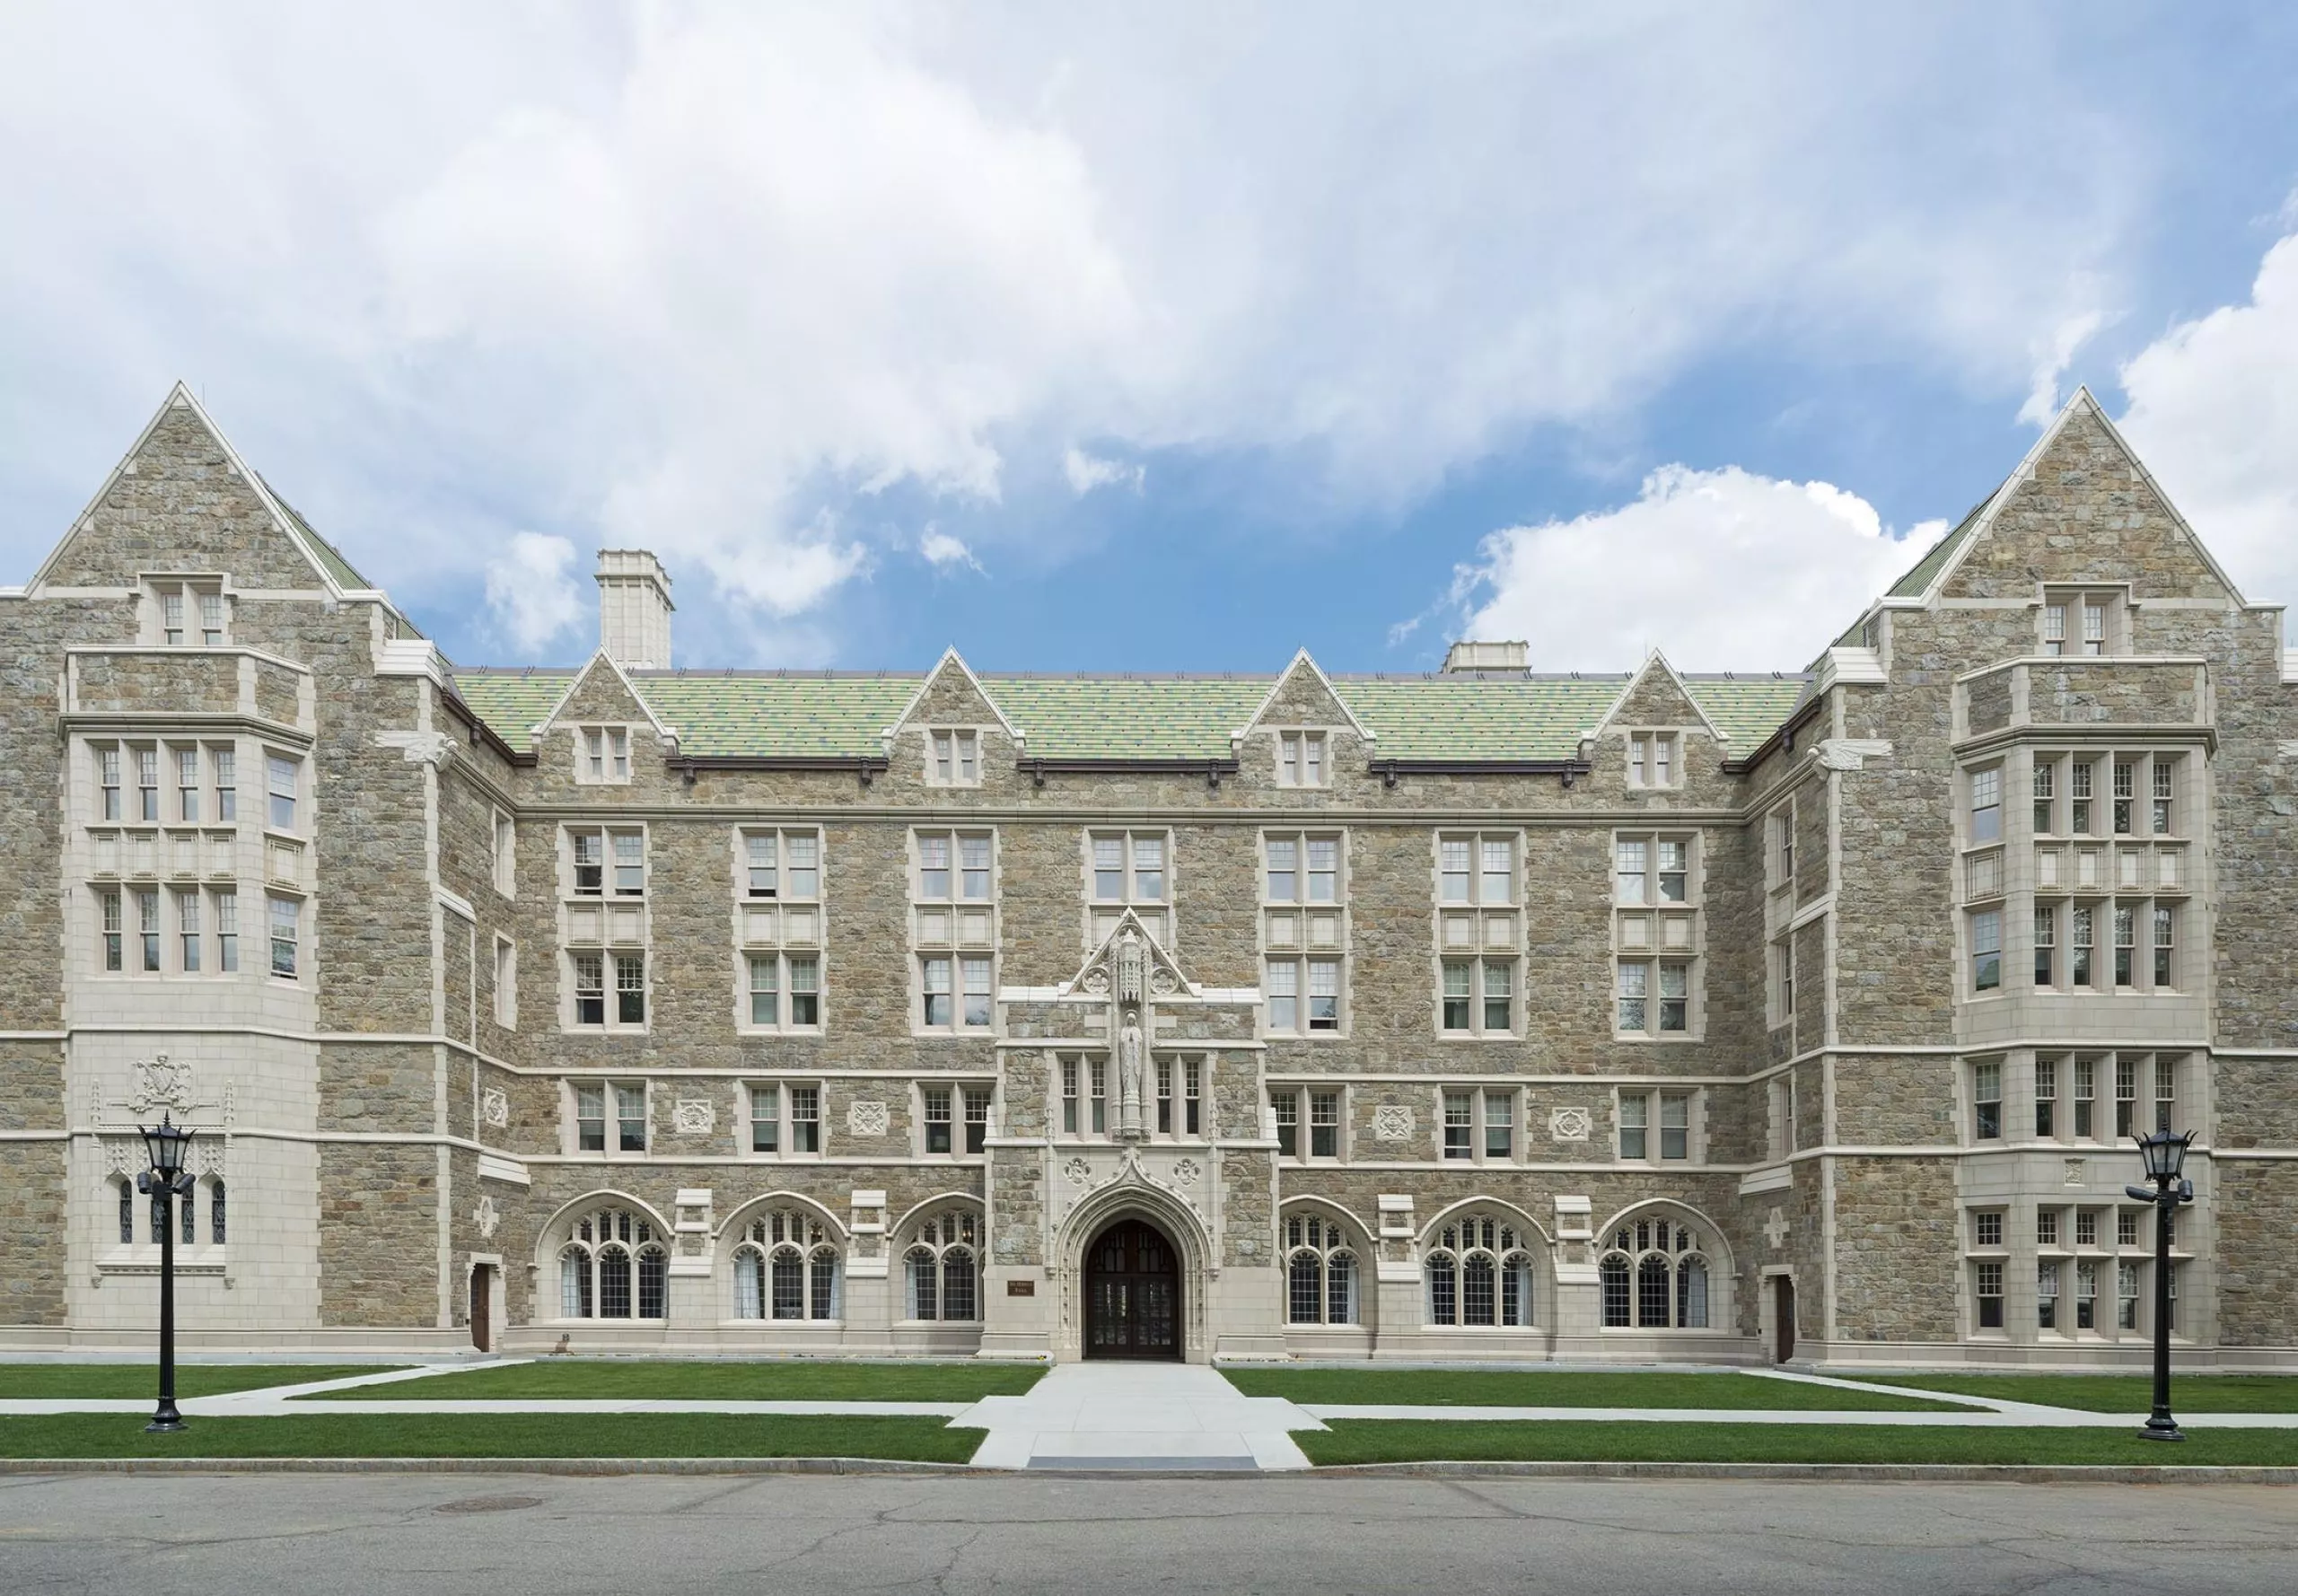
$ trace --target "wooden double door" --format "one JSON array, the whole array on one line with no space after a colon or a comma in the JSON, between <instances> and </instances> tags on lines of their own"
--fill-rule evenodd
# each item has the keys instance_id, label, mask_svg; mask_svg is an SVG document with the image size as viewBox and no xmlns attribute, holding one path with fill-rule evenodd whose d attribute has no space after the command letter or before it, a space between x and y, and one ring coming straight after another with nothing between
<instances>
[{"instance_id":1,"label":"wooden double door","mask_svg":"<svg viewBox=\"0 0 2298 1596\"><path fill-rule=\"evenodd\" d=\"M1085 1328L1083 1353L1086 1357L1177 1360L1182 1355L1180 1279L1177 1250L1162 1232L1142 1221L1120 1221L1101 1233L1089 1246L1085 1262Z\"/></svg>"}]
</instances>

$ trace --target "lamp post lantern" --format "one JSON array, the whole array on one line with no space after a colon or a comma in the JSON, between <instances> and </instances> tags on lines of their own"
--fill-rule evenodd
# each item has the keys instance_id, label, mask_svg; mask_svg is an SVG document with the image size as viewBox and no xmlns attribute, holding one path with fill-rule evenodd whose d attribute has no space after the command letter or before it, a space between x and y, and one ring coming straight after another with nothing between
<instances>
[{"instance_id":1,"label":"lamp post lantern","mask_svg":"<svg viewBox=\"0 0 2298 1596\"><path fill-rule=\"evenodd\" d=\"M2175 1442L2186 1439L2170 1411L2171 1248L2173 1217L2180 1206L2193 1201L2192 1182L2181 1177L2183 1162L2194 1132L2173 1134L2166 1127L2149 1136L2133 1137L2143 1157L2145 1174L2153 1186L2127 1185L2126 1195L2153 1205L2157 1215L2153 1302L2153 1410L2140 1434L2141 1438Z\"/></svg>"},{"instance_id":2,"label":"lamp post lantern","mask_svg":"<svg viewBox=\"0 0 2298 1596\"><path fill-rule=\"evenodd\" d=\"M174 1126L165 1112L160 1127L138 1127L146 1144L151 1169L136 1177L138 1189L154 1198L161 1243L159 1395L154 1416L145 1431L170 1434L186 1428L177 1407L174 1388L173 1239L175 1229L174 1197L189 1192L193 1179L185 1168L185 1153L195 1132Z\"/></svg>"}]
</instances>

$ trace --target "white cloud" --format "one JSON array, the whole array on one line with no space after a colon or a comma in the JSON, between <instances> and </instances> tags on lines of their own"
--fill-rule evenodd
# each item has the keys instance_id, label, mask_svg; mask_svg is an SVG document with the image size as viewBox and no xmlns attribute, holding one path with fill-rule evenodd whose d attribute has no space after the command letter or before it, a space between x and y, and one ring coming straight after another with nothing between
<instances>
[{"instance_id":1,"label":"white cloud","mask_svg":"<svg viewBox=\"0 0 2298 1596\"><path fill-rule=\"evenodd\" d=\"M1290 494L1338 522L1414 496L1548 425L1606 428L1688 370L1757 338L1776 358L1943 372L1981 393L2025 393L2074 324L2118 303L2118 254L2148 211L2143 104L2106 110L2045 19L1984 13L1486 7L1428 29L1413 19L1299 11L765 7L706 0L622 13L411 1L348 31L323 11L219 1L121 27L102 6L0 7L0 147L39 153L0 171L0 235L42 241L0 255L0 498L50 517L12 535L43 544L175 374L199 381L236 436L404 596L460 594L522 523L660 549L683 583L732 602L720 644L748 650L822 621L869 561L845 536L857 496L894 488L995 505L1016 488L1005 462L1062 457L1071 495L1125 482L1126 461L1162 447L1282 460ZM1075 522L1020 505L978 534L1062 546Z\"/></svg>"},{"instance_id":2,"label":"white cloud","mask_svg":"<svg viewBox=\"0 0 2298 1596\"><path fill-rule=\"evenodd\" d=\"M1685 670L1794 670L1805 665L1944 530L1940 522L1919 525L1903 541L1887 534L1873 504L1827 482L1785 482L1731 467L1706 471L1672 464L1649 475L1634 502L1570 520L1504 529L1483 540L1480 562L1460 568L1455 592L1468 612L1464 637L1528 639L1535 669L1632 669L1654 646Z\"/></svg>"},{"instance_id":3,"label":"white cloud","mask_svg":"<svg viewBox=\"0 0 2298 1596\"><path fill-rule=\"evenodd\" d=\"M2039 427L2047 426L2061 408L2060 381L2082 347L2094 336L2105 320L2102 311L2089 307L2065 317L2046 338L2034 341L2035 360L2029 393L2016 417L2019 421Z\"/></svg>"},{"instance_id":4,"label":"white cloud","mask_svg":"<svg viewBox=\"0 0 2298 1596\"><path fill-rule=\"evenodd\" d=\"M1139 464L1096 457L1071 444L1065 452L1063 464L1065 477L1074 493L1081 497L1101 487L1121 484L1139 488L1145 479L1145 468Z\"/></svg>"},{"instance_id":5,"label":"white cloud","mask_svg":"<svg viewBox=\"0 0 2298 1596\"><path fill-rule=\"evenodd\" d=\"M513 534L504 552L487 561L485 571L486 601L498 628L512 645L531 657L573 629L587 612L574 573L574 546L565 538L527 531Z\"/></svg>"},{"instance_id":6,"label":"white cloud","mask_svg":"<svg viewBox=\"0 0 2298 1596\"><path fill-rule=\"evenodd\" d=\"M2122 366L2119 378L2131 403L2118 425L2162 487L2241 590L2252 601L2298 602L2298 235L2281 239L2264 257L2248 303L2226 306L2175 327Z\"/></svg>"},{"instance_id":7,"label":"white cloud","mask_svg":"<svg viewBox=\"0 0 2298 1596\"><path fill-rule=\"evenodd\" d=\"M960 539L938 530L930 529L920 537L918 547L920 555L937 570L949 571L962 566L980 572L982 568L967 544Z\"/></svg>"}]
</instances>

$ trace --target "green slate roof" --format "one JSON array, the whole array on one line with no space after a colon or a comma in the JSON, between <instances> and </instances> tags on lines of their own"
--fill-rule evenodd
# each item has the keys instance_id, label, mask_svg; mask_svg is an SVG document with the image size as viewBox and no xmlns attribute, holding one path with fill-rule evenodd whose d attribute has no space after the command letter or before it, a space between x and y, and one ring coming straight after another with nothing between
<instances>
[{"instance_id":1,"label":"green slate roof","mask_svg":"<svg viewBox=\"0 0 2298 1596\"><path fill-rule=\"evenodd\" d=\"M1414 760L1514 761L1568 759L1631 679L1622 674L1560 677L1386 676L1333 678L1335 692L1375 735L1374 757ZM925 679L925 673L633 671L630 678L661 720L679 732L681 752L698 757L855 757L879 753L881 733L899 718ZM984 675L981 685L1026 739L1027 753L1052 759L1227 759L1232 734L1248 723L1278 678L1271 676L1075 676ZM1744 758L1785 721L1810 688L1807 676L1687 676L1686 689L1728 739L1732 754ZM525 750L530 729L547 716L579 672L566 669L460 669L455 685L468 706L513 748Z\"/></svg>"},{"instance_id":2,"label":"green slate roof","mask_svg":"<svg viewBox=\"0 0 2298 1596\"><path fill-rule=\"evenodd\" d=\"M1962 521L1943 537L1906 575L1888 590L1887 597L1921 598L1969 535L1980 515L1995 495L1991 494L1971 508Z\"/></svg>"}]
</instances>

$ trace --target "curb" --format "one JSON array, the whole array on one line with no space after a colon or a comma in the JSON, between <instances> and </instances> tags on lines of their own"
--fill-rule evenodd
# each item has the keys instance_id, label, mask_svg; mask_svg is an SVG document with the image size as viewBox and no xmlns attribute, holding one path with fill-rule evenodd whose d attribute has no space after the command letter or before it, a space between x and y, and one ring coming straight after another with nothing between
<instances>
[{"instance_id":1,"label":"curb","mask_svg":"<svg viewBox=\"0 0 2298 1596\"><path fill-rule=\"evenodd\" d=\"M1475 1478L1565 1478L1727 1479L1855 1483L2182 1484L2239 1484L2298 1486L2298 1466L2260 1466L1767 1463L1620 1461L1493 1461L1409 1462L1319 1466L1311 1472L1327 1477Z\"/></svg>"},{"instance_id":2,"label":"curb","mask_svg":"<svg viewBox=\"0 0 2298 1596\"><path fill-rule=\"evenodd\" d=\"M1145 1479L1333 1478L1478 1478L1760 1480L1772 1482L2298 1486L2298 1466L2182 1466L1719 1463L1495 1460L1339 1465L1240 1475L1240 1471L1031 1468L1028 1475L1050 1478ZM959 1463L850 1458L142 1458L0 1459L0 1477L71 1474L185 1475L270 1474L517 1474L580 1478L636 1475L887 1475L1015 1478L1023 1472Z\"/></svg>"},{"instance_id":3,"label":"curb","mask_svg":"<svg viewBox=\"0 0 2298 1596\"><path fill-rule=\"evenodd\" d=\"M0 1459L0 1476L101 1473L105 1474L522 1474L575 1477L631 1475L767 1475L969 1474L1004 1471L974 1469L970 1464L858 1458L191 1458Z\"/></svg>"}]
</instances>

